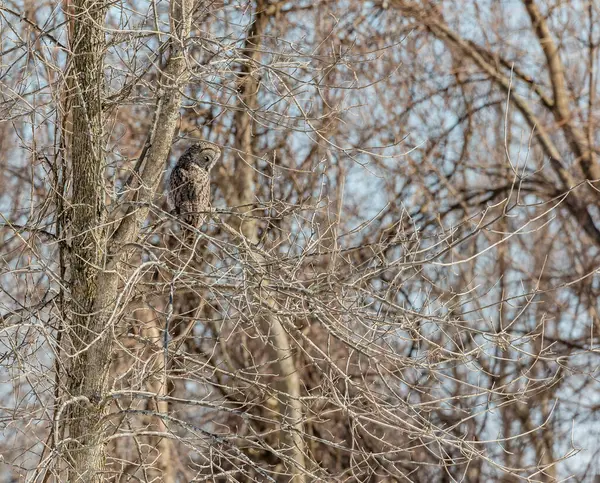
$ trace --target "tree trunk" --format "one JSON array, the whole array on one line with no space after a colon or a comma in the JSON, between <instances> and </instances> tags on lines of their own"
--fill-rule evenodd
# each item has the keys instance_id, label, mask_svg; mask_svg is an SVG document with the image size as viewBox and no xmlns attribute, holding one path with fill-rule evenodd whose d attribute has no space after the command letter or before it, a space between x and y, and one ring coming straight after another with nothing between
<instances>
[{"instance_id":1,"label":"tree trunk","mask_svg":"<svg viewBox=\"0 0 600 483\"><path fill-rule=\"evenodd\" d=\"M105 462L102 440L102 418L105 409L99 405L101 395L104 391L110 358L106 335L101 335L104 329L101 318L93 312L97 293L98 269L104 260L105 232L103 221L105 217L104 196L104 173L102 96L104 87L103 58L105 47L103 25L106 12L106 4L93 0L76 0L74 4L75 21L72 42L72 65L75 89L72 104L73 131L72 144L72 190L71 323L68 330L72 355L68 384L68 397L75 398L68 403L68 435L72 440L67 445L67 458L70 466L69 481L101 481Z\"/></svg>"},{"instance_id":2,"label":"tree trunk","mask_svg":"<svg viewBox=\"0 0 600 483\"><path fill-rule=\"evenodd\" d=\"M77 0L74 9L75 17L72 47L74 81L76 89L73 101L73 125L72 162L73 166L71 288L72 299L69 329L71 360L67 383L68 395L60 410L63 434L69 438L65 455L69 468L68 481L100 482L105 480L104 419L109 407L105 398L112 354L112 329L119 307L127 303L127 294L120 290L122 282L129 274L123 263L129 256L125 246L135 240L148 211L146 203L152 200L158 186L176 129L181 99L181 87L186 81L183 42L189 32L192 0L175 0L171 2L171 54L163 72L155 125L161 127L153 133L150 147L130 206L123 218L112 222L120 225L110 238L105 230L103 131L102 98L104 88L103 57L105 44L103 29L106 5L95 0Z\"/></svg>"},{"instance_id":3,"label":"tree trunk","mask_svg":"<svg viewBox=\"0 0 600 483\"><path fill-rule=\"evenodd\" d=\"M162 328L160 323L162 319L158 312L147 307L143 307L140 311L139 319L142 329L142 336L147 340L151 341L152 345L145 350L144 360L148 362L149 376L147 380L147 390L158 397L153 400L148 399L146 409L161 415L168 414L169 402L159 399L167 395L167 382ZM149 445L157 450L155 460L148 472L148 476L164 483L176 483L177 455L174 450L173 443L169 437L153 436L148 438ZM146 418L145 424L149 430L161 433L169 433L169 429L166 423L161 417L154 415Z\"/></svg>"},{"instance_id":4,"label":"tree trunk","mask_svg":"<svg viewBox=\"0 0 600 483\"><path fill-rule=\"evenodd\" d=\"M253 67L260 55L261 38L270 16L275 11L264 2L259 0L256 6L255 18L248 31L243 53L249 61L243 64L239 76L239 109L235 117L235 145L240 152L235 162L235 195L228 197L238 205L241 213L251 212L255 197L255 185L256 161L253 137L253 113L258 107L258 97L259 83L253 75ZM289 460L283 462L288 473L292 475L292 482L301 483L305 482L305 452L302 404L300 400L300 382L287 332L282 321L273 313L257 321L259 327L263 333L268 335L268 348L277 367L277 389L279 393L277 400L280 423L281 440L284 444L282 451ZM253 244L258 244L258 226L255 218L245 219L240 216L238 228L245 238ZM264 281L261 285L264 289L257 296L271 308L276 309L277 304ZM262 264L265 259L257 252L252 255L257 263ZM259 273L264 272L259 268Z\"/></svg>"}]
</instances>

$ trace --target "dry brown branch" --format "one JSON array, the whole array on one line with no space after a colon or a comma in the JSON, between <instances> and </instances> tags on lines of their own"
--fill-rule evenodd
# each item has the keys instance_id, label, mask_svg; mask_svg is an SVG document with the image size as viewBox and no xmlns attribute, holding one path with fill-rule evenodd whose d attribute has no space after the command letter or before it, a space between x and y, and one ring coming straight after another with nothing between
<instances>
[{"instance_id":1,"label":"dry brown branch","mask_svg":"<svg viewBox=\"0 0 600 483\"><path fill-rule=\"evenodd\" d=\"M596 180L599 8L592 2L527 1L491 2L380 0L373 2L212 2L127 0L116 3L7 0L0 9L0 465L0 481L276 482L508 482L593 481L600 471L598 383L600 226ZM201 227L185 226L167 202L166 177L183 152L200 138L217 144L223 153L211 174L211 209Z\"/></svg>"}]
</instances>

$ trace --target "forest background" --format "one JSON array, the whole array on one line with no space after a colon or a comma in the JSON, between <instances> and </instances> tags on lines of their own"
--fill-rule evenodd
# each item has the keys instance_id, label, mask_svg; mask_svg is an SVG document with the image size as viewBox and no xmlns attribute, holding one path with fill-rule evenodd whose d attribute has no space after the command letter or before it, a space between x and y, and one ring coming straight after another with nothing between
<instances>
[{"instance_id":1,"label":"forest background","mask_svg":"<svg viewBox=\"0 0 600 483\"><path fill-rule=\"evenodd\" d=\"M158 0L4 0L0 10L0 482L109 481L441 482L592 481L600 474L599 307L600 225L598 60L600 6L596 1L522 0L228 1ZM166 175L182 152L198 138L218 143L224 154L212 173L213 212L190 244L166 202Z\"/></svg>"}]
</instances>

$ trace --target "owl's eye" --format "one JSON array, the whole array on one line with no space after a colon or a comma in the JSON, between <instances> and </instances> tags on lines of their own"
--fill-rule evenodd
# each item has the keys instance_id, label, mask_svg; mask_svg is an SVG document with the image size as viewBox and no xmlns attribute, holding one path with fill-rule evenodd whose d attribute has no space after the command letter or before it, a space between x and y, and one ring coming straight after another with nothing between
<instances>
[{"instance_id":1,"label":"owl's eye","mask_svg":"<svg viewBox=\"0 0 600 483\"><path fill-rule=\"evenodd\" d=\"M210 157L206 155L204 157L204 161L208 163L210 161Z\"/></svg>"}]
</instances>

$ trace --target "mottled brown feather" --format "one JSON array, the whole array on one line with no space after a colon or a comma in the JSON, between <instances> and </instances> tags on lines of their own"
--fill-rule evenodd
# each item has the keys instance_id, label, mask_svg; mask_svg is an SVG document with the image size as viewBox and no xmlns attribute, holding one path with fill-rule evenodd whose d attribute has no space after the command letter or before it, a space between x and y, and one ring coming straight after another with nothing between
<instances>
[{"instance_id":1,"label":"mottled brown feather","mask_svg":"<svg viewBox=\"0 0 600 483\"><path fill-rule=\"evenodd\" d=\"M179 159L170 176L169 183L169 198L176 214L183 222L197 228L203 224L206 218L206 212L210 210L210 171L218 159L221 153L219 148L206 140L191 146Z\"/></svg>"}]
</instances>

